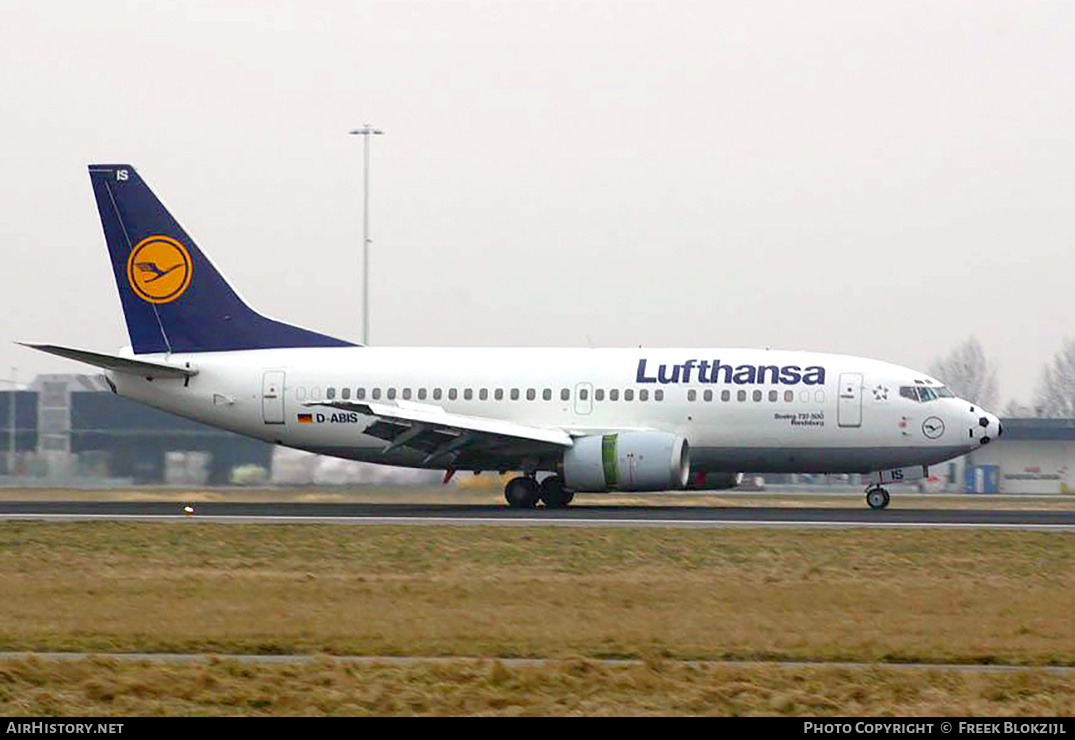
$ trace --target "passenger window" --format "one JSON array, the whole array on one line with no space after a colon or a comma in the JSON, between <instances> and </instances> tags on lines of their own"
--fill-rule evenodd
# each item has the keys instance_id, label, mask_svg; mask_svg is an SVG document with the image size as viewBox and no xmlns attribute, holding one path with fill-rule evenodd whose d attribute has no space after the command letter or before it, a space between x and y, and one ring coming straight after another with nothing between
<instances>
[{"instance_id":1,"label":"passenger window","mask_svg":"<svg viewBox=\"0 0 1075 740\"><path fill-rule=\"evenodd\" d=\"M649 391L645 389L641 389L639 392L639 401L643 402L648 400Z\"/></svg>"},{"instance_id":2,"label":"passenger window","mask_svg":"<svg viewBox=\"0 0 1075 740\"><path fill-rule=\"evenodd\" d=\"M391 400L396 398L396 388L392 387L387 390L387 398Z\"/></svg>"},{"instance_id":3,"label":"passenger window","mask_svg":"<svg viewBox=\"0 0 1075 740\"><path fill-rule=\"evenodd\" d=\"M730 401L731 395L729 390L723 390L721 394L721 399L724 403Z\"/></svg>"},{"instance_id":4,"label":"passenger window","mask_svg":"<svg viewBox=\"0 0 1075 740\"><path fill-rule=\"evenodd\" d=\"M605 389L595 389L594 394L595 401L603 401L605 397Z\"/></svg>"},{"instance_id":5,"label":"passenger window","mask_svg":"<svg viewBox=\"0 0 1075 740\"><path fill-rule=\"evenodd\" d=\"M326 391L326 400L333 400L335 397L335 387L329 387Z\"/></svg>"},{"instance_id":6,"label":"passenger window","mask_svg":"<svg viewBox=\"0 0 1075 740\"><path fill-rule=\"evenodd\" d=\"M761 402L763 394L760 390L754 390L752 394L753 400L755 402Z\"/></svg>"},{"instance_id":7,"label":"passenger window","mask_svg":"<svg viewBox=\"0 0 1075 740\"><path fill-rule=\"evenodd\" d=\"M366 395L366 390L364 387L356 388L355 394L355 398L359 400L364 400Z\"/></svg>"},{"instance_id":8,"label":"passenger window","mask_svg":"<svg viewBox=\"0 0 1075 740\"><path fill-rule=\"evenodd\" d=\"M737 400L740 402L745 402L747 399L747 392L744 390L739 390L737 393Z\"/></svg>"},{"instance_id":9,"label":"passenger window","mask_svg":"<svg viewBox=\"0 0 1075 740\"><path fill-rule=\"evenodd\" d=\"M544 401L550 401L552 398L552 391L549 387L543 390L542 395Z\"/></svg>"},{"instance_id":10,"label":"passenger window","mask_svg":"<svg viewBox=\"0 0 1075 740\"><path fill-rule=\"evenodd\" d=\"M310 391L310 399L313 401L321 401L321 390L319 386L313 386Z\"/></svg>"},{"instance_id":11,"label":"passenger window","mask_svg":"<svg viewBox=\"0 0 1075 740\"><path fill-rule=\"evenodd\" d=\"M713 399L713 391L708 389L704 391L703 396L705 402L711 402Z\"/></svg>"},{"instance_id":12,"label":"passenger window","mask_svg":"<svg viewBox=\"0 0 1075 740\"><path fill-rule=\"evenodd\" d=\"M581 388L578 393L580 400L585 401L589 399L589 391L585 388Z\"/></svg>"},{"instance_id":13,"label":"passenger window","mask_svg":"<svg viewBox=\"0 0 1075 740\"><path fill-rule=\"evenodd\" d=\"M501 387L494 390L494 399L498 401L503 400L504 395L504 391Z\"/></svg>"},{"instance_id":14,"label":"passenger window","mask_svg":"<svg viewBox=\"0 0 1075 740\"><path fill-rule=\"evenodd\" d=\"M793 402L794 398L794 392L790 390L786 390L784 394L784 402Z\"/></svg>"},{"instance_id":15,"label":"passenger window","mask_svg":"<svg viewBox=\"0 0 1075 740\"><path fill-rule=\"evenodd\" d=\"M512 388L510 393L510 397L512 401L519 400L520 392L518 388Z\"/></svg>"},{"instance_id":16,"label":"passenger window","mask_svg":"<svg viewBox=\"0 0 1075 740\"><path fill-rule=\"evenodd\" d=\"M776 402L778 399L778 392L775 390L770 390L768 394L768 398L770 402Z\"/></svg>"},{"instance_id":17,"label":"passenger window","mask_svg":"<svg viewBox=\"0 0 1075 740\"><path fill-rule=\"evenodd\" d=\"M372 388L372 398L375 400L379 400L381 397L381 388Z\"/></svg>"},{"instance_id":18,"label":"passenger window","mask_svg":"<svg viewBox=\"0 0 1075 740\"><path fill-rule=\"evenodd\" d=\"M433 400L441 400L442 396L442 388L435 388L433 391Z\"/></svg>"},{"instance_id":19,"label":"passenger window","mask_svg":"<svg viewBox=\"0 0 1075 740\"><path fill-rule=\"evenodd\" d=\"M450 388L448 391L448 400L456 400L458 396L458 392L456 388Z\"/></svg>"},{"instance_id":20,"label":"passenger window","mask_svg":"<svg viewBox=\"0 0 1075 740\"><path fill-rule=\"evenodd\" d=\"M412 389L406 388L402 390L402 398L405 400L410 400L412 395Z\"/></svg>"},{"instance_id":21,"label":"passenger window","mask_svg":"<svg viewBox=\"0 0 1075 740\"><path fill-rule=\"evenodd\" d=\"M484 401L489 399L489 392L487 388L482 388L479 392L479 399Z\"/></svg>"},{"instance_id":22,"label":"passenger window","mask_svg":"<svg viewBox=\"0 0 1075 740\"><path fill-rule=\"evenodd\" d=\"M819 390L814 393L815 401L819 403L823 403L825 399L825 395L824 391Z\"/></svg>"},{"instance_id":23,"label":"passenger window","mask_svg":"<svg viewBox=\"0 0 1075 740\"><path fill-rule=\"evenodd\" d=\"M296 399L299 401L304 401L306 397L307 392L305 387L296 387Z\"/></svg>"},{"instance_id":24,"label":"passenger window","mask_svg":"<svg viewBox=\"0 0 1075 740\"><path fill-rule=\"evenodd\" d=\"M654 391L654 397L656 401L664 401L664 392L661 388Z\"/></svg>"},{"instance_id":25,"label":"passenger window","mask_svg":"<svg viewBox=\"0 0 1075 740\"><path fill-rule=\"evenodd\" d=\"M342 389L341 394L343 400L349 400L351 395L351 389L348 387Z\"/></svg>"},{"instance_id":26,"label":"passenger window","mask_svg":"<svg viewBox=\"0 0 1075 740\"><path fill-rule=\"evenodd\" d=\"M465 388L463 395L465 400L472 400L473 396L473 392L471 388Z\"/></svg>"},{"instance_id":27,"label":"passenger window","mask_svg":"<svg viewBox=\"0 0 1075 740\"><path fill-rule=\"evenodd\" d=\"M609 394L609 400L614 402L619 400L619 389L610 389Z\"/></svg>"},{"instance_id":28,"label":"passenger window","mask_svg":"<svg viewBox=\"0 0 1075 740\"><path fill-rule=\"evenodd\" d=\"M562 401L568 401L570 398L570 390L566 388L563 388L560 393L560 397Z\"/></svg>"},{"instance_id":29,"label":"passenger window","mask_svg":"<svg viewBox=\"0 0 1075 740\"><path fill-rule=\"evenodd\" d=\"M427 389L423 387L418 389L417 394L417 398L420 400L426 400L427 396Z\"/></svg>"},{"instance_id":30,"label":"passenger window","mask_svg":"<svg viewBox=\"0 0 1075 740\"><path fill-rule=\"evenodd\" d=\"M809 402L810 396L809 391L804 390L800 392L800 402L805 403Z\"/></svg>"},{"instance_id":31,"label":"passenger window","mask_svg":"<svg viewBox=\"0 0 1075 740\"><path fill-rule=\"evenodd\" d=\"M633 389L626 389L624 392L624 401L633 401L634 395Z\"/></svg>"},{"instance_id":32,"label":"passenger window","mask_svg":"<svg viewBox=\"0 0 1075 740\"><path fill-rule=\"evenodd\" d=\"M533 388L528 388L526 392L526 397L528 401L533 401L536 397L536 390Z\"/></svg>"},{"instance_id":33,"label":"passenger window","mask_svg":"<svg viewBox=\"0 0 1075 740\"><path fill-rule=\"evenodd\" d=\"M692 389L688 390L687 397L688 402L692 402L696 401L697 395L696 390Z\"/></svg>"}]
</instances>

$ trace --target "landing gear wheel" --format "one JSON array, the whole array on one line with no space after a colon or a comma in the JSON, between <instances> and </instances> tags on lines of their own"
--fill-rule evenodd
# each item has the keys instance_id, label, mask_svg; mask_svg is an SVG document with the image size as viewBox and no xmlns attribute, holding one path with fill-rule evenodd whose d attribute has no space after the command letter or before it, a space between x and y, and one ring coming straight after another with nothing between
<instances>
[{"instance_id":1,"label":"landing gear wheel","mask_svg":"<svg viewBox=\"0 0 1075 740\"><path fill-rule=\"evenodd\" d=\"M547 508L554 509L565 508L569 505L573 498L574 492L570 491L565 488L563 478L557 475L553 475L544 479L540 485L540 498Z\"/></svg>"},{"instance_id":2,"label":"landing gear wheel","mask_svg":"<svg viewBox=\"0 0 1075 740\"><path fill-rule=\"evenodd\" d=\"M866 495L866 499L869 507L876 510L885 508L889 505L890 499L890 495L886 489L879 487L875 487L867 490Z\"/></svg>"},{"instance_id":3,"label":"landing gear wheel","mask_svg":"<svg viewBox=\"0 0 1075 740\"><path fill-rule=\"evenodd\" d=\"M536 481L532 478L523 476L515 478L508 482L505 488L505 497L510 508L534 508L540 496L540 489Z\"/></svg>"}]
</instances>

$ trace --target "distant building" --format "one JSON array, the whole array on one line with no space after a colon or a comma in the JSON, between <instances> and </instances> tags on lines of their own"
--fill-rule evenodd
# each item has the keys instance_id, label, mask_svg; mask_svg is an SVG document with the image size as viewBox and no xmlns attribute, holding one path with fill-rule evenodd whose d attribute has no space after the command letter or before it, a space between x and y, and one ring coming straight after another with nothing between
<instances>
[{"instance_id":1,"label":"distant building","mask_svg":"<svg viewBox=\"0 0 1075 740\"><path fill-rule=\"evenodd\" d=\"M226 484L230 482L232 469L246 465L257 465L270 472L274 445L179 417L110 393L71 393L70 452L78 454L83 463L81 474L102 473L111 478L129 478L136 482L149 482ZM88 470L85 462L98 463L95 471Z\"/></svg>"},{"instance_id":2,"label":"distant building","mask_svg":"<svg viewBox=\"0 0 1075 740\"><path fill-rule=\"evenodd\" d=\"M964 458L963 491L970 493L1075 493L1075 419L1017 418L1002 418L1003 435L999 441L979 448Z\"/></svg>"},{"instance_id":3,"label":"distant building","mask_svg":"<svg viewBox=\"0 0 1075 740\"><path fill-rule=\"evenodd\" d=\"M166 482L192 484L228 484L234 467L255 465L271 471L273 445L160 411L111 393L102 376L68 374L64 375L40 375L29 384L30 391L0 392L0 453L4 461L3 472L38 478L69 479L117 478L140 482ZM16 465L9 462L9 409L14 394L16 407Z\"/></svg>"},{"instance_id":4,"label":"distant building","mask_svg":"<svg viewBox=\"0 0 1075 740\"><path fill-rule=\"evenodd\" d=\"M12 437L14 436L16 458L21 454L36 452L38 445L38 395L36 391L25 390L9 391L0 391L0 458L3 462L0 472L6 475L13 474L15 467L15 461L11 459ZM14 420L11 415L13 403L15 412ZM14 421L14 430L11 429Z\"/></svg>"}]
</instances>

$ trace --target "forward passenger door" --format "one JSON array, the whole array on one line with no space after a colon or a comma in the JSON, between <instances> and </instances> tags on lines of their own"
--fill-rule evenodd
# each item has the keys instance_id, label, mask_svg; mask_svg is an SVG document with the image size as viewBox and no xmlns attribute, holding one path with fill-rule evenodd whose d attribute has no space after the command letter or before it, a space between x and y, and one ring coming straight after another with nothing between
<instances>
[{"instance_id":1,"label":"forward passenger door","mask_svg":"<svg viewBox=\"0 0 1075 740\"><path fill-rule=\"evenodd\" d=\"M862 422L862 385L863 375L859 373L842 373L839 380L838 397L838 426L843 427L860 427Z\"/></svg>"}]
</instances>

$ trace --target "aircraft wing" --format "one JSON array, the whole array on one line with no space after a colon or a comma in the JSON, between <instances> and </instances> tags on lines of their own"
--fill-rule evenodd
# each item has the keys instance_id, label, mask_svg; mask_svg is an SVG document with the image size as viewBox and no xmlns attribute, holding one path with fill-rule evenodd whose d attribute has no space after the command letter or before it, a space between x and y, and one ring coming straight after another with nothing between
<instances>
[{"instance_id":1,"label":"aircraft wing","mask_svg":"<svg viewBox=\"0 0 1075 740\"><path fill-rule=\"evenodd\" d=\"M403 447L408 447L427 453L422 464L429 464L450 456L462 464L468 457L510 460L529 455L538 456L573 446L572 436L561 430L523 425L501 420L450 413L438 406L404 402L392 404L357 402L335 400L303 403L307 407L328 407L375 417L376 421L365 429L365 433L387 441L385 453Z\"/></svg>"}]
</instances>

